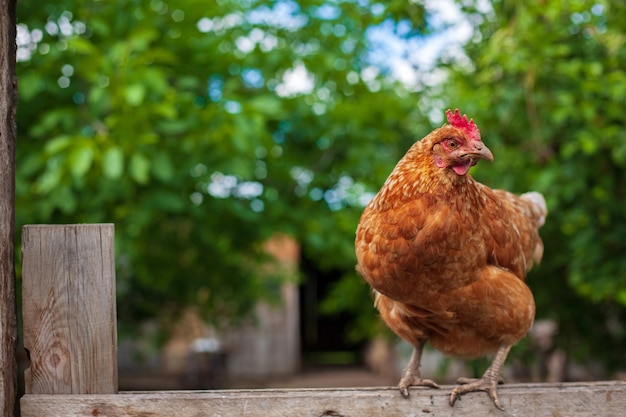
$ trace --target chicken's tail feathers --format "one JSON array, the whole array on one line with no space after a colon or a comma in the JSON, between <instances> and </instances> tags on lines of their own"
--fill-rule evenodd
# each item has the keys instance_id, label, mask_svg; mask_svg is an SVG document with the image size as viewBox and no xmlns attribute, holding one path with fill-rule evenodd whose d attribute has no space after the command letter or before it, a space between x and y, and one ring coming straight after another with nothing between
<instances>
[{"instance_id":1,"label":"chicken's tail feathers","mask_svg":"<svg viewBox=\"0 0 626 417\"><path fill-rule=\"evenodd\" d=\"M537 227L542 227L545 223L546 217L548 213L546 202L542 194L538 192L528 192L521 195L520 198L530 203L530 209L532 213L531 217L535 222Z\"/></svg>"}]
</instances>

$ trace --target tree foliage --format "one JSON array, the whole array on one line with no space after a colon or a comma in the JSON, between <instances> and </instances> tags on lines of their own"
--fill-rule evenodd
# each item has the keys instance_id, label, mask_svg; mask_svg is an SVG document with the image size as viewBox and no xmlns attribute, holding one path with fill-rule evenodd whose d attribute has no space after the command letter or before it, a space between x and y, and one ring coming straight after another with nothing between
<instances>
[{"instance_id":1,"label":"tree foliage","mask_svg":"<svg viewBox=\"0 0 626 417\"><path fill-rule=\"evenodd\" d=\"M202 305L207 316L216 321L243 316L258 297L275 293L278 281L259 273L257 258L262 255L261 243L276 233L288 233L301 241L310 255L325 267L354 265L352 237L366 184L379 182L391 162L413 139L412 129L424 119L412 110L409 98L399 99L395 86L366 61L368 28L383 21L403 19L416 31L424 30L423 6L397 1L375 7L366 2L275 1L193 1L110 2L70 0L43 5L30 1L20 2L19 21L27 40L21 40L18 170L18 223L114 222L117 236L120 319L130 321L157 316L168 317L187 305Z\"/></svg>"}]
</instances>

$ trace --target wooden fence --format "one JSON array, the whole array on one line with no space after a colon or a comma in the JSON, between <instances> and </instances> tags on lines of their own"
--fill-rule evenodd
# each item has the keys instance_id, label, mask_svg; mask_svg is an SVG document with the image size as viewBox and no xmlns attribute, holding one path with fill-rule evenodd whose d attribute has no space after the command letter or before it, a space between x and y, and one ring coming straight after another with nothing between
<instances>
[{"instance_id":1,"label":"wooden fence","mask_svg":"<svg viewBox=\"0 0 626 417\"><path fill-rule=\"evenodd\" d=\"M16 132L15 115L17 100L17 78L15 74L16 54L16 0L0 0L0 370L0 417L13 416L16 401L17 371L15 355L17 344L17 329L14 256L15 206L14 202L15 188L15 140Z\"/></svg>"},{"instance_id":2,"label":"wooden fence","mask_svg":"<svg viewBox=\"0 0 626 417\"><path fill-rule=\"evenodd\" d=\"M392 416L416 416L433 417L459 415L470 416L621 416L626 414L626 382L609 382L550 384L522 384L504 385L499 390L505 412L497 410L486 395L479 393L465 395L451 408L447 401L452 387L445 386L440 390L414 388L408 400L401 397L396 388L297 389L146 392L117 393L114 239L114 227L110 224L89 225L32 225L23 228L23 292L24 342L32 363L26 373L26 394L20 400L22 417L87 416L129 417L272 416L352 416L357 417Z\"/></svg>"}]
</instances>

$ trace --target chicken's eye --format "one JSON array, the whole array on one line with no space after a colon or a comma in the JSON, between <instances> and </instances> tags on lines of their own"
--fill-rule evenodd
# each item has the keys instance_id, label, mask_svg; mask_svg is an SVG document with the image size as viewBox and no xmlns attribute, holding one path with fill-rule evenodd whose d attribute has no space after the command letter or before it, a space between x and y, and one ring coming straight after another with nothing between
<instances>
[{"instance_id":1,"label":"chicken's eye","mask_svg":"<svg viewBox=\"0 0 626 417\"><path fill-rule=\"evenodd\" d=\"M451 139L447 141L447 145L449 149L453 150L458 148L459 147L459 143L456 141Z\"/></svg>"}]
</instances>

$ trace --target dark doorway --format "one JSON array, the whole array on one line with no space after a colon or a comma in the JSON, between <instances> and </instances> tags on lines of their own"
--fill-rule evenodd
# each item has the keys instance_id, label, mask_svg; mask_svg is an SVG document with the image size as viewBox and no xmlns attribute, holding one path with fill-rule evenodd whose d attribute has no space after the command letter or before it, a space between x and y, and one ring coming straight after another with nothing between
<instances>
[{"instance_id":1,"label":"dark doorway","mask_svg":"<svg viewBox=\"0 0 626 417\"><path fill-rule=\"evenodd\" d=\"M321 270L303 252L301 262L301 268L304 280L300 288L300 322L302 357L304 366L337 365L363 365L363 343L356 343L349 340L347 336L350 324L354 322L354 314L344 313L332 315L321 313L320 305L328 295L333 285L341 276L341 272L337 270Z\"/></svg>"}]
</instances>

